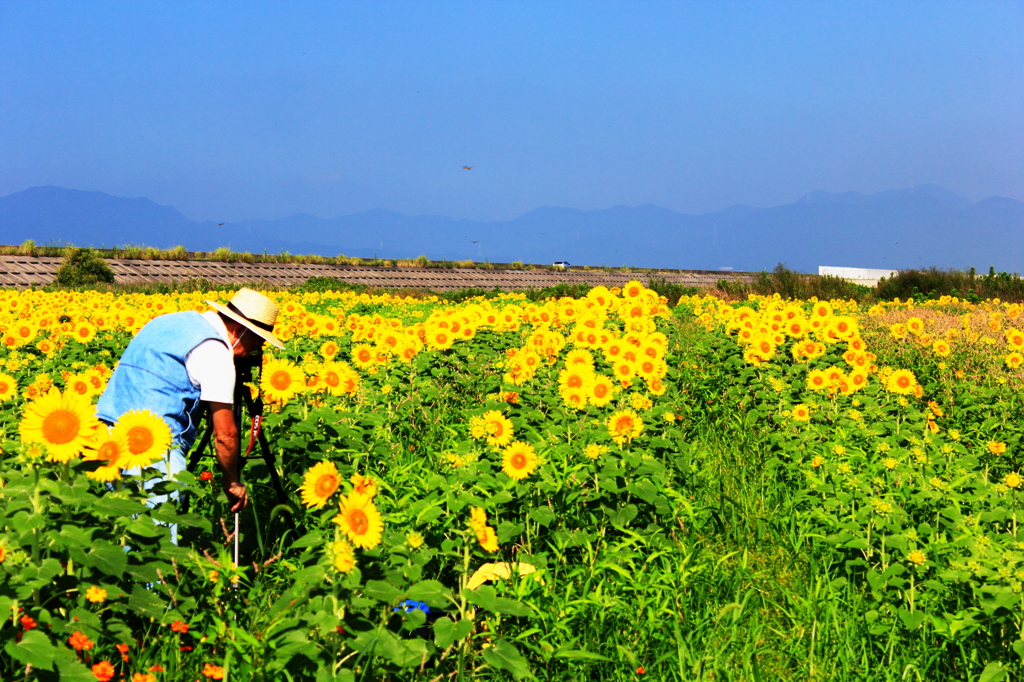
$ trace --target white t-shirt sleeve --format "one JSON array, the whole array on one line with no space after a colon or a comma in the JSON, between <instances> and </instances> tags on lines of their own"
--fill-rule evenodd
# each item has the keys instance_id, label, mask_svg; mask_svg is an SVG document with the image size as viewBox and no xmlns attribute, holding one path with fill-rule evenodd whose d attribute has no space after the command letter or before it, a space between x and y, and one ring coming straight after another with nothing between
<instances>
[{"instance_id":1,"label":"white t-shirt sleeve","mask_svg":"<svg viewBox=\"0 0 1024 682\"><path fill-rule=\"evenodd\" d=\"M185 364L190 381L201 390L200 400L208 402L233 403L234 388L236 379L233 354L224 343L216 339L206 339L194 348L186 355Z\"/></svg>"}]
</instances>

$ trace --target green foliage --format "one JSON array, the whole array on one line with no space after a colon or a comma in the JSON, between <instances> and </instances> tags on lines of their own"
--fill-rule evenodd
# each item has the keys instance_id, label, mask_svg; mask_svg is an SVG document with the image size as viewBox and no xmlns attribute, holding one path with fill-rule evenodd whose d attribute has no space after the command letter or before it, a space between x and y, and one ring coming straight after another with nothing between
<instances>
[{"instance_id":1,"label":"green foliage","mask_svg":"<svg viewBox=\"0 0 1024 682\"><path fill-rule=\"evenodd\" d=\"M1024 281L1015 273L997 272L991 266L987 275L977 276L973 268L966 272L953 269L943 270L933 267L928 269L913 269L900 271L896 276L881 281L877 288L877 296L880 300L903 299L913 298L915 301L936 300L944 296L955 297L971 303L977 303L984 299L997 298L1007 301L1024 302Z\"/></svg>"},{"instance_id":2,"label":"green foliage","mask_svg":"<svg viewBox=\"0 0 1024 682\"><path fill-rule=\"evenodd\" d=\"M108 659L125 678L160 663L159 679L195 681L208 663L224 667L232 680L630 679L642 673L656 680L791 679L995 679L1021 675L1021 551L1017 538L1021 490L999 483L1021 468L1021 376L975 356L952 355L945 369L927 347L888 342L885 327L862 330L880 365L913 367L924 391L906 401L874 384L853 395L814 394L808 399L806 370L844 363L845 344L833 344L811 366L793 360L787 338L772 361L753 366L721 326L700 319L722 303L694 298L655 322L666 338L666 392L644 407L644 386L637 380L608 407L571 410L559 394L561 354L520 387L506 382L508 351L520 348L541 323L506 332L484 329L452 347L360 371L360 388L351 396L308 391L268 409L265 426L288 499L279 505L264 464L254 457L245 470L253 504L241 515L241 562L231 565L230 516L215 482L187 474L151 493L189 492L190 514L170 504L146 507L148 470L109 486L86 478L96 462L49 463L28 455L18 436L22 398L0 404L0 619L0 679L90 679L89 665ZM384 529L379 546L357 550L357 568L341 573L332 560L338 507L304 508L298 492L310 467L334 462L345 494L355 474L374 477ZM469 313L482 296L475 293L458 304L321 294L337 287L316 281L310 289L281 295L311 313L391 329L390 319L412 325L443 309ZM87 345L72 341L52 357L29 345L0 350L0 360L23 389L41 373L53 378L117 358L132 335L112 328ZM542 458L538 471L518 482L503 472L501 451L470 434L473 418L499 410ZM629 444L612 442L605 420L612 411L637 405L645 430ZM295 334L278 356L313 371L325 338ZM492 561L536 567L468 590L469 576ZM467 523L473 507L483 507L499 541L498 551L486 552ZM797 423L789 412L797 401L814 403L810 421ZM68 640L77 629L95 644L88 652L74 652ZM332 337L347 360L357 343L347 331ZM89 586L108 590L105 602L87 601ZM537 300L585 293L561 288ZM594 350L598 371L611 371L599 350ZM988 441L1005 441L1006 453L993 453ZM169 542L171 524L178 524L180 545ZM430 612L401 605L407 600L425 603ZM129 661L121 661L118 644L128 644ZM593 459L584 452L587 445L603 446ZM22 614L41 625L25 630Z\"/></svg>"},{"instance_id":3,"label":"green foliage","mask_svg":"<svg viewBox=\"0 0 1024 682\"><path fill-rule=\"evenodd\" d=\"M112 284L115 280L114 272L105 261L90 248L69 248L66 252L64 259L56 274L54 285L66 288L86 286L101 284Z\"/></svg>"}]
</instances>

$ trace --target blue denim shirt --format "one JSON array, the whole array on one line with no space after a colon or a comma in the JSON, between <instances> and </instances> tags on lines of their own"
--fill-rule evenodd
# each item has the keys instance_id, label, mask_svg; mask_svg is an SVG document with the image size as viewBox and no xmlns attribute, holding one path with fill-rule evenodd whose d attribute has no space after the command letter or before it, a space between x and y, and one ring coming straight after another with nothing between
<instances>
[{"instance_id":1,"label":"blue denim shirt","mask_svg":"<svg viewBox=\"0 0 1024 682\"><path fill-rule=\"evenodd\" d=\"M188 353L206 339L221 339L216 329L198 312L188 311L158 316L144 326L129 344L97 405L97 413L101 419L113 423L123 414L132 409L147 409L164 418L171 428L175 446L187 453L197 436L196 425L200 418L200 390L192 384L185 366L185 359Z\"/></svg>"}]
</instances>

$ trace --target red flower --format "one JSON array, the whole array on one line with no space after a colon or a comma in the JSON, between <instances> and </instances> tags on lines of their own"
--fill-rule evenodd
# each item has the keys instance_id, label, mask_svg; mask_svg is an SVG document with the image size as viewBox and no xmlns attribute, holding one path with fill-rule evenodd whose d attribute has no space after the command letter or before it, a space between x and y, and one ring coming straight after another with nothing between
<instances>
[{"instance_id":1,"label":"red flower","mask_svg":"<svg viewBox=\"0 0 1024 682\"><path fill-rule=\"evenodd\" d=\"M210 471L205 471L200 474L200 480L205 481L211 480L213 476L213 475Z\"/></svg>"},{"instance_id":2,"label":"red flower","mask_svg":"<svg viewBox=\"0 0 1024 682\"><path fill-rule=\"evenodd\" d=\"M99 682L107 682L112 679L115 673L115 669L109 661L105 660L93 665L91 669L93 674Z\"/></svg>"},{"instance_id":3,"label":"red flower","mask_svg":"<svg viewBox=\"0 0 1024 682\"><path fill-rule=\"evenodd\" d=\"M129 657L127 653L129 647L128 644L121 643L116 645L116 649L120 652L122 659L125 663L129 661Z\"/></svg>"},{"instance_id":4,"label":"red flower","mask_svg":"<svg viewBox=\"0 0 1024 682\"><path fill-rule=\"evenodd\" d=\"M155 664L149 668L147 672L161 672L166 671L164 667L158 664Z\"/></svg>"},{"instance_id":5,"label":"red flower","mask_svg":"<svg viewBox=\"0 0 1024 682\"><path fill-rule=\"evenodd\" d=\"M20 619L20 622L23 628L26 632L31 630L37 627L37 622L33 619L27 615L23 615Z\"/></svg>"},{"instance_id":6,"label":"red flower","mask_svg":"<svg viewBox=\"0 0 1024 682\"><path fill-rule=\"evenodd\" d=\"M187 633L189 629L189 625L180 620L176 620L171 624L171 628L173 632Z\"/></svg>"},{"instance_id":7,"label":"red flower","mask_svg":"<svg viewBox=\"0 0 1024 682\"><path fill-rule=\"evenodd\" d=\"M639 675L645 674L646 670L642 665L636 669L636 673Z\"/></svg>"},{"instance_id":8,"label":"red flower","mask_svg":"<svg viewBox=\"0 0 1024 682\"><path fill-rule=\"evenodd\" d=\"M181 652L190 652L194 649L190 646L183 646L178 650Z\"/></svg>"}]
</instances>

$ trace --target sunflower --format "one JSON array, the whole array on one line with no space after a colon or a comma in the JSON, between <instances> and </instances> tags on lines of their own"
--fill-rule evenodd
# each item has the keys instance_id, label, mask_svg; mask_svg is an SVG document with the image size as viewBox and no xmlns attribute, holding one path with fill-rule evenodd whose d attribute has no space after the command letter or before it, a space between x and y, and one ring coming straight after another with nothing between
<instances>
[{"instance_id":1,"label":"sunflower","mask_svg":"<svg viewBox=\"0 0 1024 682\"><path fill-rule=\"evenodd\" d=\"M488 445L496 447L504 447L513 439L513 426L510 420L497 410L492 410L482 414L482 419Z\"/></svg>"},{"instance_id":2,"label":"sunflower","mask_svg":"<svg viewBox=\"0 0 1024 682\"><path fill-rule=\"evenodd\" d=\"M496 552L499 548L498 542L495 530L489 526L484 526L477 534L477 538L479 543L484 550L490 552Z\"/></svg>"},{"instance_id":3,"label":"sunflower","mask_svg":"<svg viewBox=\"0 0 1024 682\"><path fill-rule=\"evenodd\" d=\"M296 365L287 360L279 359L271 359L263 367L261 382L261 389L269 400L275 402L286 402L298 393L305 389L305 377L301 369Z\"/></svg>"},{"instance_id":4,"label":"sunflower","mask_svg":"<svg viewBox=\"0 0 1024 682\"><path fill-rule=\"evenodd\" d=\"M471 507L470 527L475 531L479 532L479 529L481 529L487 525L487 518L486 511L480 507Z\"/></svg>"},{"instance_id":5,"label":"sunflower","mask_svg":"<svg viewBox=\"0 0 1024 682\"><path fill-rule=\"evenodd\" d=\"M642 419L634 411L626 409L614 413L607 419L607 427L612 438L617 444L621 445L632 440L637 437L642 433L644 426Z\"/></svg>"},{"instance_id":6,"label":"sunflower","mask_svg":"<svg viewBox=\"0 0 1024 682\"><path fill-rule=\"evenodd\" d=\"M632 364L628 362L619 362L614 365L613 372L615 377L625 384L628 384L636 374L636 367Z\"/></svg>"},{"instance_id":7,"label":"sunflower","mask_svg":"<svg viewBox=\"0 0 1024 682\"><path fill-rule=\"evenodd\" d=\"M793 419L799 421L809 421L810 417L810 408L801 402L800 404L794 405L790 413Z\"/></svg>"},{"instance_id":8,"label":"sunflower","mask_svg":"<svg viewBox=\"0 0 1024 682\"><path fill-rule=\"evenodd\" d=\"M150 410L132 410L120 416L112 431L127 441L127 451L119 465L123 469L142 468L164 455L171 445L172 437L170 428L164 420Z\"/></svg>"},{"instance_id":9,"label":"sunflower","mask_svg":"<svg viewBox=\"0 0 1024 682\"><path fill-rule=\"evenodd\" d=\"M351 352L351 357L354 364L361 369L367 369L373 366L376 362L377 354L375 348L368 344L362 343L354 346Z\"/></svg>"},{"instance_id":10,"label":"sunflower","mask_svg":"<svg viewBox=\"0 0 1024 682\"><path fill-rule=\"evenodd\" d=\"M585 388L562 388L559 392L564 404L571 410L576 411L582 410L587 405L589 394Z\"/></svg>"},{"instance_id":11,"label":"sunflower","mask_svg":"<svg viewBox=\"0 0 1024 682\"><path fill-rule=\"evenodd\" d=\"M372 477L368 477L355 473L350 480L353 486L353 493L362 496L372 499L375 495L377 491L377 483Z\"/></svg>"},{"instance_id":12,"label":"sunflower","mask_svg":"<svg viewBox=\"0 0 1024 682\"><path fill-rule=\"evenodd\" d=\"M910 370L904 369L897 369L891 373L886 382L886 388L888 391L902 395L907 395L913 393L917 384L915 376Z\"/></svg>"},{"instance_id":13,"label":"sunflower","mask_svg":"<svg viewBox=\"0 0 1024 682\"><path fill-rule=\"evenodd\" d=\"M496 534L493 528L487 525L487 518L485 510L479 507L473 507L471 510L470 526L482 548L490 552L498 551L498 544Z\"/></svg>"},{"instance_id":14,"label":"sunflower","mask_svg":"<svg viewBox=\"0 0 1024 682\"><path fill-rule=\"evenodd\" d=\"M933 352L940 357L948 357L951 352L951 348L948 342L941 340L936 340L933 345Z\"/></svg>"},{"instance_id":15,"label":"sunflower","mask_svg":"<svg viewBox=\"0 0 1024 682\"><path fill-rule=\"evenodd\" d=\"M1017 351L1009 353L1005 357L1005 362L1008 367L1015 369L1024 365L1024 355ZM2 385L3 377L0 375L0 390L2 390ZM2 393L0 393L0 400L3 399Z\"/></svg>"},{"instance_id":16,"label":"sunflower","mask_svg":"<svg viewBox=\"0 0 1024 682\"><path fill-rule=\"evenodd\" d=\"M658 396L664 395L667 389L667 388L661 378L655 377L648 380L647 383L648 391L652 394Z\"/></svg>"},{"instance_id":17,"label":"sunflower","mask_svg":"<svg viewBox=\"0 0 1024 682\"><path fill-rule=\"evenodd\" d=\"M383 524L381 516L370 497L354 493L343 497L339 505L340 513L333 519L334 523L338 524L352 543L365 549L372 549L380 543L383 529Z\"/></svg>"},{"instance_id":18,"label":"sunflower","mask_svg":"<svg viewBox=\"0 0 1024 682\"><path fill-rule=\"evenodd\" d=\"M40 443L46 445L50 461L67 462L91 443L96 429L100 423L95 415L95 408L88 399L68 391L63 394L55 388L51 388L48 393L26 405L19 428L22 440L26 443Z\"/></svg>"},{"instance_id":19,"label":"sunflower","mask_svg":"<svg viewBox=\"0 0 1024 682\"><path fill-rule=\"evenodd\" d=\"M104 482L120 479L121 460L129 454L128 443L123 434L115 432L105 425L101 425L97 430L94 444L84 459L88 461L101 461L105 463L95 470L85 474L91 479Z\"/></svg>"},{"instance_id":20,"label":"sunflower","mask_svg":"<svg viewBox=\"0 0 1024 682\"><path fill-rule=\"evenodd\" d=\"M338 539L329 546L328 552L328 556L334 569L340 573L348 573L356 567L356 559L353 547L346 541L342 539Z\"/></svg>"},{"instance_id":21,"label":"sunflower","mask_svg":"<svg viewBox=\"0 0 1024 682\"><path fill-rule=\"evenodd\" d=\"M320 346L319 352L324 359L328 361L332 361L339 351L340 350L338 344L333 340L329 340Z\"/></svg>"},{"instance_id":22,"label":"sunflower","mask_svg":"<svg viewBox=\"0 0 1024 682\"><path fill-rule=\"evenodd\" d=\"M613 399L617 388L611 379L605 375L595 374L590 385L590 390L588 396L588 400L593 406L600 407L606 405Z\"/></svg>"},{"instance_id":23,"label":"sunflower","mask_svg":"<svg viewBox=\"0 0 1024 682\"><path fill-rule=\"evenodd\" d=\"M75 326L73 337L82 344L89 344L94 340L97 332L96 327L87 322L84 321Z\"/></svg>"},{"instance_id":24,"label":"sunflower","mask_svg":"<svg viewBox=\"0 0 1024 682\"><path fill-rule=\"evenodd\" d=\"M329 461L321 461L312 467L306 472L301 490L302 501L307 507L319 509L323 508L328 500L338 488L340 481L339 475L334 463Z\"/></svg>"},{"instance_id":25,"label":"sunflower","mask_svg":"<svg viewBox=\"0 0 1024 682\"><path fill-rule=\"evenodd\" d=\"M538 458L534 449L531 445L520 441L516 441L503 450L502 463L502 470L511 478L515 480L521 480L526 478L537 468Z\"/></svg>"},{"instance_id":26,"label":"sunflower","mask_svg":"<svg viewBox=\"0 0 1024 682\"><path fill-rule=\"evenodd\" d=\"M18 387L16 380L12 377L4 373L0 373L0 402L8 400L16 396Z\"/></svg>"},{"instance_id":27,"label":"sunflower","mask_svg":"<svg viewBox=\"0 0 1024 682\"><path fill-rule=\"evenodd\" d=\"M93 394L93 386L88 377L83 374L69 376L66 382L66 390L85 397L91 397Z\"/></svg>"}]
</instances>

